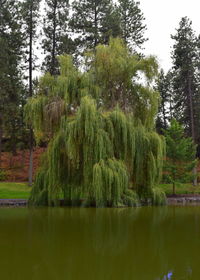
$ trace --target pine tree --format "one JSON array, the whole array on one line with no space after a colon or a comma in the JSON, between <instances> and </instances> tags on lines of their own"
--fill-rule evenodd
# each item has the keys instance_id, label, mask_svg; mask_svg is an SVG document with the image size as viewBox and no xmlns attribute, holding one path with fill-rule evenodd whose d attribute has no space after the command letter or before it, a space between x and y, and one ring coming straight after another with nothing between
<instances>
[{"instance_id":1,"label":"pine tree","mask_svg":"<svg viewBox=\"0 0 200 280\"><path fill-rule=\"evenodd\" d=\"M5 74L6 70L7 62L7 54L6 50L7 48L6 44L5 39L2 38L2 35L0 38L0 48L2 51L0 57L0 78L1 82L0 87L0 169L1 167L1 162L2 146L3 132L4 116L5 112L5 108L4 108L7 97L6 94L5 89L7 81L7 78ZM1 19L1 24L2 22L2 17Z\"/></svg>"},{"instance_id":2,"label":"pine tree","mask_svg":"<svg viewBox=\"0 0 200 280\"><path fill-rule=\"evenodd\" d=\"M145 18L139 6L140 3L133 0L119 0L118 12L120 18L121 36L131 49L135 50L137 48L141 48L143 44L147 39L145 38L144 34L146 30L146 26L144 23Z\"/></svg>"},{"instance_id":3,"label":"pine tree","mask_svg":"<svg viewBox=\"0 0 200 280\"><path fill-rule=\"evenodd\" d=\"M116 12L115 8L111 0L100 0L102 1L94 0L85 0L79 1L75 0L72 4L72 9L73 13L70 22L70 26L73 32L77 34L77 38L76 42L78 43L79 48L81 51L90 50L94 50L98 43L108 43L109 37L111 36L115 36L119 35L119 29L118 16Z\"/></svg>"},{"instance_id":4,"label":"pine tree","mask_svg":"<svg viewBox=\"0 0 200 280\"><path fill-rule=\"evenodd\" d=\"M172 90L172 73L170 70L166 75L162 69L161 69L159 77L156 83L156 89L160 94L160 103L157 118L156 125L158 133L162 133L162 129L167 129L169 123L173 116L173 109Z\"/></svg>"},{"instance_id":5,"label":"pine tree","mask_svg":"<svg viewBox=\"0 0 200 280\"><path fill-rule=\"evenodd\" d=\"M197 67L198 52L197 39L194 32L192 28L192 22L186 17L181 19L176 35L172 36L175 41L173 48L172 56L173 62L173 89L174 95L175 109L178 113L177 117L179 121L183 124L187 131L187 135L192 137L195 143L198 137L199 131L198 125L199 121L198 106L196 106L199 102L200 95L199 94L197 75L199 71Z\"/></svg>"},{"instance_id":6,"label":"pine tree","mask_svg":"<svg viewBox=\"0 0 200 280\"><path fill-rule=\"evenodd\" d=\"M47 0L45 3L45 11L46 13L44 19L44 27L43 29L45 38L42 43L43 48L46 55L44 65L43 65L45 70L50 72L53 75L58 74L58 65L57 56L61 54L65 53L69 54L73 52L74 45L72 39L68 35L68 27L69 5L69 0Z\"/></svg>"},{"instance_id":7,"label":"pine tree","mask_svg":"<svg viewBox=\"0 0 200 280\"><path fill-rule=\"evenodd\" d=\"M174 79L173 77L174 89L174 94L175 112L178 112L177 118L184 126L188 136L192 137L193 140L196 144L199 139L199 129L200 117L198 105L200 104L199 79L199 75L198 58L199 54L198 45L198 40L192 28L192 22L186 17L181 19L179 27L177 30L177 34L171 37L175 40L175 43L173 49L172 57L174 65L173 67ZM197 169L194 169L194 177L196 178ZM194 185L198 184L194 180Z\"/></svg>"},{"instance_id":8,"label":"pine tree","mask_svg":"<svg viewBox=\"0 0 200 280\"><path fill-rule=\"evenodd\" d=\"M193 141L193 139L189 137L185 137L183 128L174 118L171 122L170 127L165 131L166 143L166 154L167 158L165 167L167 173L170 180L173 185L173 194L175 194L175 188L177 183L185 179L192 179L192 171L196 164L195 155L196 157L196 146Z\"/></svg>"},{"instance_id":9,"label":"pine tree","mask_svg":"<svg viewBox=\"0 0 200 280\"><path fill-rule=\"evenodd\" d=\"M37 29L39 22L40 18L39 17L40 0L24 0L22 3L21 11L23 20L23 32L24 46L26 50L25 52L26 54L26 61L27 63L26 68L28 69L29 75L28 74L29 82L29 96L31 97L33 94L33 70L35 69L36 65L36 60L37 58L35 54L36 48L35 43L36 45L36 41L38 38L37 33Z\"/></svg>"},{"instance_id":10,"label":"pine tree","mask_svg":"<svg viewBox=\"0 0 200 280\"><path fill-rule=\"evenodd\" d=\"M0 88L0 155L2 148L2 138L4 134L10 139L9 144L12 151L14 154L16 151L16 147L18 139L17 134L19 130L18 125L22 122L21 115L21 96L23 95L22 72L21 64L22 60L23 50L23 38L21 30L20 5L14 1L8 0L0 5L0 42L1 48L0 71L0 81L1 79Z\"/></svg>"},{"instance_id":11,"label":"pine tree","mask_svg":"<svg viewBox=\"0 0 200 280\"><path fill-rule=\"evenodd\" d=\"M37 28L39 21L39 10L40 0L24 0L24 2L22 2L22 18L23 16L24 43L25 47L27 56L26 55L26 60L29 64L25 66L28 70L29 76L28 74L29 84L29 97L32 97L33 93L33 70L36 64L35 59L36 61L36 58L34 54L34 45L36 41L37 37L36 30L37 32ZM32 185L33 175L33 154L34 138L32 128L30 128L29 147L30 151L29 170L29 185Z\"/></svg>"}]
</instances>

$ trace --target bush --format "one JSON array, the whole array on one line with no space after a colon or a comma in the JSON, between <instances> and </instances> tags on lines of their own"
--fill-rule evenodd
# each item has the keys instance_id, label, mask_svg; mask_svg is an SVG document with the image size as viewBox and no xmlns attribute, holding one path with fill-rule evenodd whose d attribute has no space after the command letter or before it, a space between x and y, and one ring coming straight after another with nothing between
<instances>
[{"instance_id":1,"label":"bush","mask_svg":"<svg viewBox=\"0 0 200 280\"><path fill-rule=\"evenodd\" d=\"M166 203L166 196L164 191L159 188L155 187L157 188L153 188L152 199L152 204L157 206L160 205L165 205Z\"/></svg>"},{"instance_id":2,"label":"bush","mask_svg":"<svg viewBox=\"0 0 200 280\"><path fill-rule=\"evenodd\" d=\"M5 170L1 169L0 170L0 181L5 181L7 178L7 174Z\"/></svg>"},{"instance_id":3,"label":"bush","mask_svg":"<svg viewBox=\"0 0 200 280\"><path fill-rule=\"evenodd\" d=\"M138 196L136 192L129 189L128 189L123 196L123 203L128 206L132 207L137 206L139 205L139 201Z\"/></svg>"}]
</instances>

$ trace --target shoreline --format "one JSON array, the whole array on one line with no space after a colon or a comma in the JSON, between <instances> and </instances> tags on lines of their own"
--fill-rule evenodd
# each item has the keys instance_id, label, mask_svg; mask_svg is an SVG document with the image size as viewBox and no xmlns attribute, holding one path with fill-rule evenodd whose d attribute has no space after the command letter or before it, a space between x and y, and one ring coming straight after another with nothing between
<instances>
[{"instance_id":1,"label":"shoreline","mask_svg":"<svg viewBox=\"0 0 200 280\"><path fill-rule=\"evenodd\" d=\"M15 208L22 207L27 207L28 203L28 200L26 199L0 199L0 208L7 207L11 207Z\"/></svg>"},{"instance_id":2,"label":"shoreline","mask_svg":"<svg viewBox=\"0 0 200 280\"><path fill-rule=\"evenodd\" d=\"M181 194L183 195L168 195L167 198L167 205L181 205L179 206L186 205L200 205L200 195L184 194L186 195ZM0 208L7 207L11 207L15 208L22 207L27 207L28 205L28 199L0 199Z\"/></svg>"},{"instance_id":3,"label":"shoreline","mask_svg":"<svg viewBox=\"0 0 200 280\"><path fill-rule=\"evenodd\" d=\"M193 195L191 194L187 194L183 195L173 195L167 196L167 205L188 205L186 206L191 205L200 205L200 195L198 194Z\"/></svg>"}]
</instances>

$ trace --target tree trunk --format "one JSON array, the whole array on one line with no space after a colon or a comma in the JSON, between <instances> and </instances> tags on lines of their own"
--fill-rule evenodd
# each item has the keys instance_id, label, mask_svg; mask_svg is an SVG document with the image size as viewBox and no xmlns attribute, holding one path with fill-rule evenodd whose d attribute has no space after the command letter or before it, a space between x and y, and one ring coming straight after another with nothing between
<instances>
[{"instance_id":1,"label":"tree trunk","mask_svg":"<svg viewBox=\"0 0 200 280\"><path fill-rule=\"evenodd\" d=\"M0 169L2 165L2 145L3 131L3 121L2 114L0 111Z\"/></svg>"},{"instance_id":2,"label":"tree trunk","mask_svg":"<svg viewBox=\"0 0 200 280\"><path fill-rule=\"evenodd\" d=\"M12 155L15 156L17 155L17 149L16 144L17 140L16 135L16 129L13 121L12 128L12 130L10 142L11 142L11 147Z\"/></svg>"},{"instance_id":3,"label":"tree trunk","mask_svg":"<svg viewBox=\"0 0 200 280\"><path fill-rule=\"evenodd\" d=\"M94 41L95 39L94 43L94 47L95 49L98 43L98 24L97 19L98 21L97 16L97 9L96 0L95 2L95 16L94 18L95 32L94 36L95 35Z\"/></svg>"},{"instance_id":4,"label":"tree trunk","mask_svg":"<svg viewBox=\"0 0 200 280\"><path fill-rule=\"evenodd\" d=\"M173 182L173 195L175 195L175 182Z\"/></svg>"},{"instance_id":5,"label":"tree trunk","mask_svg":"<svg viewBox=\"0 0 200 280\"><path fill-rule=\"evenodd\" d=\"M173 108L172 103L171 93L170 95L170 99L169 103L170 107L170 122L173 118L173 114L172 111L173 113L173 109L172 106Z\"/></svg>"},{"instance_id":6,"label":"tree trunk","mask_svg":"<svg viewBox=\"0 0 200 280\"><path fill-rule=\"evenodd\" d=\"M56 16L57 4L57 0L55 0L54 4L53 19L53 34L52 49L52 56L51 69L50 71L51 75L55 75L56 73L55 65L56 63Z\"/></svg>"},{"instance_id":7,"label":"tree trunk","mask_svg":"<svg viewBox=\"0 0 200 280\"><path fill-rule=\"evenodd\" d=\"M29 164L29 172L28 176L29 174L28 178L29 186L32 186L33 180L33 131L31 127L30 132L30 149Z\"/></svg>"},{"instance_id":8,"label":"tree trunk","mask_svg":"<svg viewBox=\"0 0 200 280\"><path fill-rule=\"evenodd\" d=\"M32 53L33 35L32 17L33 9L33 5L31 0L30 13L30 26L29 33L30 31L29 38L29 97L32 97L33 93L32 82ZM28 176L29 186L31 186L33 181L33 131L31 126L30 130L29 145L30 154L29 157L29 171Z\"/></svg>"},{"instance_id":9,"label":"tree trunk","mask_svg":"<svg viewBox=\"0 0 200 280\"><path fill-rule=\"evenodd\" d=\"M189 101L190 115L190 120L191 132L192 138L195 144L196 141L195 136L194 117L193 100L192 96L191 79L191 75L189 71L188 84ZM197 169L195 166L193 169L194 180L193 178L193 185L196 186L197 186Z\"/></svg>"},{"instance_id":10,"label":"tree trunk","mask_svg":"<svg viewBox=\"0 0 200 280\"><path fill-rule=\"evenodd\" d=\"M18 141L14 138L13 142L12 140L12 145L11 149L13 157L14 156L18 155L17 154L16 141Z\"/></svg>"},{"instance_id":11,"label":"tree trunk","mask_svg":"<svg viewBox=\"0 0 200 280\"><path fill-rule=\"evenodd\" d=\"M167 129L167 120L165 106L164 102L162 100L162 109L163 117L164 125L164 129Z\"/></svg>"},{"instance_id":12,"label":"tree trunk","mask_svg":"<svg viewBox=\"0 0 200 280\"><path fill-rule=\"evenodd\" d=\"M127 26L127 11L123 11L125 12L124 25L124 38L123 38L126 44L128 43L127 40L128 35Z\"/></svg>"},{"instance_id":13,"label":"tree trunk","mask_svg":"<svg viewBox=\"0 0 200 280\"><path fill-rule=\"evenodd\" d=\"M191 76L189 73L188 86L189 100L190 116L191 135L194 142L195 142L196 138L195 140L195 135L194 120L194 116L193 101L192 95L191 82Z\"/></svg>"},{"instance_id":14,"label":"tree trunk","mask_svg":"<svg viewBox=\"0 0 200 280\"><path fill-rule=\"evenodd\" d=\"M197 169L196 165L193 169L193 173L194 177L193 181L193 185L196 186L198 185L197 178Z\"/></svg>"}]
</instances>

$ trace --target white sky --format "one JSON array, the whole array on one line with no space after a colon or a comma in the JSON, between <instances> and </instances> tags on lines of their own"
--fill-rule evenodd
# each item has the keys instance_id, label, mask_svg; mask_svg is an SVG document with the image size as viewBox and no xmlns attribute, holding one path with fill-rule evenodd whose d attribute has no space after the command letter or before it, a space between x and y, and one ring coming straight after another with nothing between
<instances>
[{"instance_id":1,"label":"white sky","mask_svg":"<svg viewBox=\"0 0 200 280\"><path fill-rule=\"evenodd\" d=\"M193 24L193 28L196 32L196 35L200 33L200 0L140 0L140 7L146 19L147 30L146 35L149 39L149 41L145 43L145 54L149 54L156 55L158 59L160 65L163 69L167 71L171 66L171 60L170 58L171 48L173 45L173 41L169 36L176 33L175 29L177 29L180 21L182 17L187 16L191 19Z\"/></svg>"},{"instance_id":2,"label":"white sky","mask_svg":"<svg viewBox=\"0 0 200 280\"><path fill-rule=\"evenodd\" d=\"M145 22L147 26L147 30L145 34L149 39L144 45L145 48L144 53L147 55L151 54L156 56L158 60L160 66L166 71L170 69L171 65L171 60L170 55L173 45L173 41L170 36L171 34L175 34L180 22L181 18L185 16L189 17L192 21L193 25L192 26L197 35L200 34L200 0L140 0L140 7L145 17Z\"/></svg>"}]
</instances>

